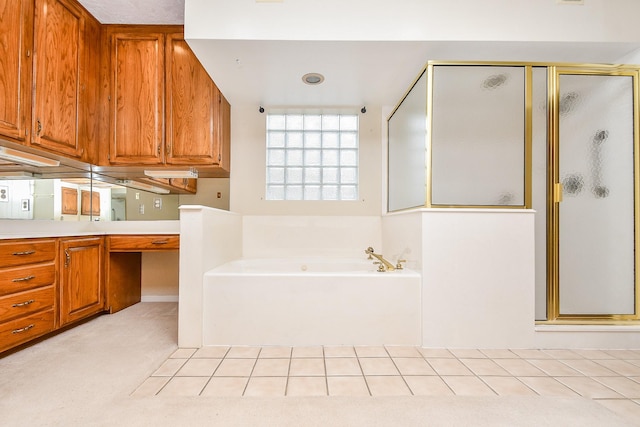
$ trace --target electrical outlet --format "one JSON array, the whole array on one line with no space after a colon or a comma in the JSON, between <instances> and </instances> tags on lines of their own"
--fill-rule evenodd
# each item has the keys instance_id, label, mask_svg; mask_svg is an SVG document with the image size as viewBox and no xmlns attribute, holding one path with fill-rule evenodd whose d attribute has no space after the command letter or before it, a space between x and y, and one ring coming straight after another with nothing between
<instances>
[{"instance_id":1,"label":"electrical outlet","mask_svg":"<svg viewBox=\"0 0 640 427\"><path fill-rule=\"evenodd\" d=\"M145 212L145 206L144 204L140 204L139 207L139 212L140 214L144 214Z\"/></svg>"},{"instance_id":2,"label":"electrical outlet","mask_svg":"<svg viewBox=\"0 0 640 427\"><path fill-rule=\"evenodd\" d=\"M162 199L160 198L154 198L154 208L158 209L162 209Z\"/></svg>"},{"instance_id":3,"label":"electrical outlet","mask_svg":"<svg viewBox=\"0 0 640 427\"><path fill-rule=\"evenodd\" d=\"M30 209L30 200L28 199L22 199L21 202L21 207L22 211L29 211Z\"/></svg>"}]
</instances>

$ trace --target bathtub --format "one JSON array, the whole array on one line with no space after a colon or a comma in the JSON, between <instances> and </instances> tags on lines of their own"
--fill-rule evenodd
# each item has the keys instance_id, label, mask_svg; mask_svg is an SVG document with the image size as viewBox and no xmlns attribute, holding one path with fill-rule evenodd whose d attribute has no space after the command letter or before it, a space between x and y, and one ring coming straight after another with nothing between
<instances>
[{"instance_id":1,"label":"bathtub","mask_svg":"<svg viewBox=\"0 0 640 427\"><path fill-rule=\"evenodd\" d=\"M376 271L376 266L366 259L292 258L288 259L242 259L229 262L205 273L203 281L203 345L421 345L421 275L409 269L381 273Z\"/></svg>"}]
</instances>

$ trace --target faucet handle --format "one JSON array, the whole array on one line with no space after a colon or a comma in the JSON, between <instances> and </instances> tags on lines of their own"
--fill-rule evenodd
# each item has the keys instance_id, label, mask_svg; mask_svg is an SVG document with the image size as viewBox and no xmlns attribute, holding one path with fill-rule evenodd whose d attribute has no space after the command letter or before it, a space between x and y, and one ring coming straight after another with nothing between
<instances>
[{"instance_id":1,"label":"faucet handle","mask_svg":"<svg viewBox=\"0 0 640 427\"><path fill-rule=\"evenodd\" d=\"M406 263L408 261L404 259L399 259L397 260L396 269L403 269L403 267L402 263Z\"/></svg>"},{"instance_id":2,"label":"faucet handle","mask_svg":"<svg viewBox=\"0 0 640 427\"><path fill-rule=\"evenodd\" d=\"M364 252L368 255L368 260L372 260L373 259L372 254L374 253L374 249L372 247L368 247Z\"/></svg>"},{"instance_id":3,"label":"faucet handle","mask_svg":"<svg viewBox=\"0 0 640 427\"><path fill-rule=\"evenodd\" d=\"M379 261L375 261L377 262L372 263L378 265L378 267L377 271L380 272L386 272L387 270L383 263Z\"/></svg>"}]
</instances>

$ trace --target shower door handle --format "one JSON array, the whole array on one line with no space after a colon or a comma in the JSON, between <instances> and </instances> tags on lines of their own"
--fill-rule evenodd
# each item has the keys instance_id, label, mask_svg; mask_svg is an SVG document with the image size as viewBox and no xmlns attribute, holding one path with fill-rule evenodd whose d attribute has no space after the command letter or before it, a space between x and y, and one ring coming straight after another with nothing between
<instances>
[{"instance_id":1,"label":"shower door handle","mask_svg":"<svg viewBox=\"0 0 640 427\"><path fill-rule=\"evenodd\" d=\"M554 185L553 198L554 203L559 203L563 201L563 187L562 183L555 183Z\"/></svg>"}]
</instances>

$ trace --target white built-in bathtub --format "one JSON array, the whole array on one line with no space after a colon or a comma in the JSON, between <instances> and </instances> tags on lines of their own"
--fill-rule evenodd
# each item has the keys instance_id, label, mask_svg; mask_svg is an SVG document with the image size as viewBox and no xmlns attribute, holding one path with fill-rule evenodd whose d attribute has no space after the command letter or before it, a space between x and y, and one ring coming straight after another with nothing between
<instances>
[{"instance_id":1,"label":"white built-in bathtub","mask_svg":"<svg viewBox=\"0 0 640 427\"><path fill-rule=\"evenodd\" d=\"M381 273L376 271L376 267L367 259L293 258L289 259L242 259L227 263L205 273L203 285L203 345L421 345L421 278L418 273L407 269Z\"/></svg>"}]
</instances>

